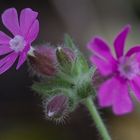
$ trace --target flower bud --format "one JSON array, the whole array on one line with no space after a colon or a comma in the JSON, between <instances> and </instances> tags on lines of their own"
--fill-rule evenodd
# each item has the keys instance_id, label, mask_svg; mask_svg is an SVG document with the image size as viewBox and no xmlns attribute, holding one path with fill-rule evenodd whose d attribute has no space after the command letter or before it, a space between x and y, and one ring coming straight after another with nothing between
<instances>
[{"instance_id":1,"label":"flower bud","mask_svg":"<svg viewBox=\"0 0 140 140\"><path fill-rule=\"evenodd\" d=\"M64 119L67 113L68 105L68 97L63 95L55 95L57 96L53 96L50 100L44 102L44 110L46 118L48 118L56 121L60 121Z\"/></svg>"},{"instance_id":2,"label":"flower bud","mask_svg":"<svg viewBox=\"0 0 140 140\"><path fill-rule=\"evenodd\" d=\"M33 50L33 56L31 55L29 55L29 62L33 70L38 73L42 75L49 76L53 76L55 75L57 71L57 67L56 64L57 64L56 60L55 49L50 47L45 46L42 46L40 47L35 48L34 52Z\"/></svg>"},{"instance_id":3,"label":"flower bud","mask_svg":"<svg viewBox=\"0 0 140 140\"><path fill-rule=\"evenodd\" d=\"M57 60L61 68L62 68L66 71L67 71L71 70L72 66L72 62L73 62L75 58L75 54L74 53L71 49L67 48L58 47L56 51L56 54Z\"/></svg>"}]
</instances>

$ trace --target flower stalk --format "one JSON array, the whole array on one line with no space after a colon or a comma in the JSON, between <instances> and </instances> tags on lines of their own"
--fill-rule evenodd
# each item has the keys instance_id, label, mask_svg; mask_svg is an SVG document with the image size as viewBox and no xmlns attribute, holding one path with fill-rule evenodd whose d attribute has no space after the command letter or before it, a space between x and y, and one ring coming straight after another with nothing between
<instances>
[{"instance_id":1,"label":"flower stalk","mask_svg":"<svg viewBox=\"0 0 140 140\"><path fill-rule=\"evenodd\" d=\"M91 116L96 125L97 128L100 134L103 139L104 140L111 140L111 138L105 125L98 112L94 103L95 102L93 102L91 97L87 97L89 98L86 98L84 103L90 113Z\"/></svg>"}]
</instances>

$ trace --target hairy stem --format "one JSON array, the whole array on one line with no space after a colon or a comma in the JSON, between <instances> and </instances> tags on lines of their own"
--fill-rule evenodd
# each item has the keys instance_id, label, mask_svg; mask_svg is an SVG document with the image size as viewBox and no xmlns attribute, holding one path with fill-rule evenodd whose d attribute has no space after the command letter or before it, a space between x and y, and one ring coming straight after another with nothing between
<instances>
[{"instance_id":1,"label":"hairy stem","mask_svg":"<svg viewBox=\"0 0 140 140\"><path fill-rule=\"evenodd\" d=\"M90 113L91 116L96 125L97 128L100 134L103 139L104 140L111 140L111 138L107 130L107 129L104 124L98 112L94 103L95 102L93 102L91 97L89 97L85 100L85 104Z\"/></svg>"}]
</instances>

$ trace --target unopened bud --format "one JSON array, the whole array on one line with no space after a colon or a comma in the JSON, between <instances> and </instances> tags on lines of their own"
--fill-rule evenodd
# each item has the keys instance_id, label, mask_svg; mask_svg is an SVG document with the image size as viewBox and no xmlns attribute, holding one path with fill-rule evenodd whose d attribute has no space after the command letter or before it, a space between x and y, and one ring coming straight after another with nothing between
<instances>
[{"instance_id":1,"label":"unopened bud","mask_svg":"<svg viewBox=\"0 0 140 140\"><path fill-rule=\"evenodd\" d=\"M34 71L42 75L49 76L54 76L56 73L57 69L56 62L57 64L56 60L55 49L50 47L44 46L39 47L35 48L35 50L33 52L34 55L32 56L33 55L29 55L29 63Z\"/></svg>"},{"instance_id":2,"label":"unopened bud","mask_svg":"<svg viewBox=\"0 0 140 140\"><path fill-rule=\"evenodd\" d=\"M56 121L60 121L64 119L66 117L68 106L68 97L63 95L57 95L53 97L49 100L44 102L44 110L46 118L51 119Z\"/></svg>"},{"instance_id":3,"label":"unopened bud","mask_svg":"<svg viewBox=\"0 0 140 140\"><path fill-rule=\"evenodd\" d=\"M72 66L72 62L73 62L75 58L75 54L74 53L71 49L67 48L58 47L56 51L56 55L57 59L58 62L61 67L61 68L65 69L65 71L69 70L68 71L70 70Z\"/></svg>"}]
</instances>

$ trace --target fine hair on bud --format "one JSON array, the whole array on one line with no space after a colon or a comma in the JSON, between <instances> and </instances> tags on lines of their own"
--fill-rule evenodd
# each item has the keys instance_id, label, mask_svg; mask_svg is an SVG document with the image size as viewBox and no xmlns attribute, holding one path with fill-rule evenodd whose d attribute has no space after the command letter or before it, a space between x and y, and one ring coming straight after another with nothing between
<instances>
[{"instance_id":1,"label":"fine hair on bud","mask_svg":"<svg viewBox=\"0 0 140 140\"><path fill-rule=\"evenodd\" d=\"M56 52L55 48L51 46L48 44L44 45L41 45L34 48L33 55L29 55L28 58L28 62L30 66L30 70L31 69L33 74L35 74L39 76L44 76L51 77L56 75L57 71L57 63L56 56L55 52Z\"/></svg>"},{"instance_id":2,"label":"fine hair on bud","mask_svg":"<svg viewBox=\"0 0 140 140\"><path fill-rule=\"evenodd\" d=\"M43 105L45 116L46 119L54 121L57 123L64 123L65 120L68 116L69 110L68 112L69 108L69 101L68 97L62 94L58 94L60 95L53 95L55 96L48 98L50 99L46 98L43 101Z\"/></svg>"}]
</instances>

